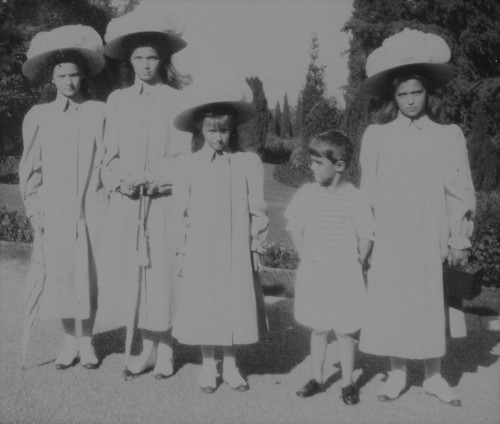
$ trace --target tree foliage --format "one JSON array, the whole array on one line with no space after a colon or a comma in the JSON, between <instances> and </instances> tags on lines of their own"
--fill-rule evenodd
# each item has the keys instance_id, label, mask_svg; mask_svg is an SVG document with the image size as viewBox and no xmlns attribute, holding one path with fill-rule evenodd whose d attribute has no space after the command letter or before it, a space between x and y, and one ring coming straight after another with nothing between
<instances>
[{"instance_id":1,"label":"tree foliage","mask_svg":"<svg viewBox=\"0 0 500 424\"><path fill-rule=\"evenodd\" d=\"M346 93L346 129L350 137L358 143L364 130L369 122L369 115L375 103L367 97L362 88L362 82L366 79L365 70L366 58L373 50L381 45L384 39L402 30L406 27L434 33L443 37L449 45L452 52L451 62L456 68L456 77L447 87L442 96L447 114L452 122L459 123L470 141L469 146L473 174L477 189L488 189L498 188L499 177L486 178L478 163L472 159L490 155L494 138L499 129L500 109L490 110L486 116L481 116L486 108L498 98L500 82L496 78L500 73L500 64L498 53L500 49L500 3L495 0L409 0L394 2L383 0L375 0L368 2L361 0L354 0L352 16L343 28L351 34L348 65L350 73ZM489 159L497 162L496 167L490 166L488 172L497 172L499 157L495 151ZM497 181L495 187L490 184L493 180Z\"/></svg>"},{"instance_id":2,"label":"tree foliage","mask_svg":"<svg viewBox=\"0 0 500 424\"><path fill-rule=\"evenodd\" d=\"M260 154L264 148L269 124L269 115L270 115L262 81L257 77L249 77L245 79L253 94L253 105L258 116L241 126L240 130L240 134L242 142L242 147L246 150L254 151Z\"/></svg>"},{"instance_id":3,"label":"tree foliage","mask_svg":"<svg viewBox=\"0 0 500 424\"><path fill-rule=\"evenodd\" d=\"M287 95L285 92L283 103L283 109L281 118L280 133L281 138L286 138L288 139L292 137L292 133L291 114Z\"/></svg>"},{"instance_id":4,"label":"tree foliage","mask_svg":"<svg viewBox=\"0 0 500 424\"><path fill-rule=\"evenodd\" d=\"M278 101L274 110L274 122L275 134L279 137L281 137L282 131L282 126L281 128L282 120L282 114L281 109L280 102Z\"/></svg>"},{"instance_id":5,"label":"tree foliage","mask_svg":"<svg viewBox=\"0 0 500 424\"><path fill-rule=\"evenodd\" d=\"M0 155L13 154L20 154L22 149L21 132L22 121L26 112L37 100L40 95L40 87L34 87L21 75L21 66L25 59L25 53L29 46L30 41L37 32L50 30L61 25L81 24L92 26L102 35L111 16L112 9L108 0L36 0L8 0L0 3Z\"/></svg>"}]
</instances>

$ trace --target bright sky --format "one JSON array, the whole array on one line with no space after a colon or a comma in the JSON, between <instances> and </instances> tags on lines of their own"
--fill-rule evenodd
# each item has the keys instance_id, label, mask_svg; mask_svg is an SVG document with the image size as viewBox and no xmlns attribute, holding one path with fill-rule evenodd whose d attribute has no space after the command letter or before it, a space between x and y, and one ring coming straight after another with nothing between
<instances>
[{"instance_id":1,"label":"bright sky","mask_svg":"<svg viewBox=\"0 0 500 424\"><path fill-rule=\"evenodd\" d=\"M347 83L347 55L343 53L348 49L348 35L340 30L351 14L353 0L142 0L143 5L165 7L177 16L184 38L188 43L188 47L174 56L174 62L179 71L191 73L194 78L201 73L214 72L227 72L237 77L258 76L264 84L264 90L270 108L274 108L278 100L283 105L283 97L286 92L290 104L295 105L299 91L303 88L310 58L310 41L315 32L318 37L320 50L318 63L326 66L325 75L328 95L334 95L342 107L344 103L341 87Z\"/></svg>"}]
</instances>

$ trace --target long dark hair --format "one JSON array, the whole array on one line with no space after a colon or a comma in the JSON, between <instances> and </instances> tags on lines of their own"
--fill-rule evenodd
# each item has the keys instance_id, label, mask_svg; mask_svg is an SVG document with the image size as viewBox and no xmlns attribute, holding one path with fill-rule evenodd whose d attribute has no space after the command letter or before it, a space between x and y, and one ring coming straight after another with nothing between
<instances>
[{"instance_id":1,"label":"long dark hair","mask_svg":"<svg viewBox=\"0 0 500 424\"><path fill-rule=\"evenodd\" d=\"M52 83L54 68L63 63L71 63L77 66L82 78L79 91L85 100L94 99L95 95L89 90L88 78L90 71L86 60L78 51L70 50L64 50L56 52L48 58L43 71L41 79L40 96L38 103L48 103L54 100L57 95L57 90Z\"/></svg>"},{"instance_id":2,"label":"long dark hair","mask_svg":"<svg viewBox=\"0 0 500 424\"><path fill-rule=\"evenodd\" d=\"M132 66L130 60L132 54L137 48L144 47L152 47L160 57L162 61L159 72L162 82L176 89L181 89L190 83L190 77L179 73L172 64L172 54L169 50L159 43L147 37L136 37L126 42L127 60L121 63L121 66L119 71L120 87L123 88L133 85L135 78L135 74Z\"/></svg>"},{"instance_id":3,"label":"long dark hair","mask_svg":"<svg viewBox=\"0 0 500 424\"><path fill-rule=\"evenodd\" d=\"M396 91L400 84L412 79L419 81L426 90L426 97L425 112L432 121L442 124L447 123L446 117L440 96L436 93L437 89L434 85L431 78L420 72L411 69L395 74L388 88L388 93L386 97L376 99L372 104L372 110L374 110L371 121L380 124L384 124L392 121L397 117L399 110L398 106L394 98Z\"/></svg>"}]
</instances>

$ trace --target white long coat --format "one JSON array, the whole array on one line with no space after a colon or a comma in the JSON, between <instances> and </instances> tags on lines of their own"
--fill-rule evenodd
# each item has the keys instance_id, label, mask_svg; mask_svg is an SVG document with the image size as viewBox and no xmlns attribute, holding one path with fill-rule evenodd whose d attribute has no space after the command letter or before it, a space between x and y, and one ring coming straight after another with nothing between
<instances>
[{"instance_id":1,"label":"white long coat","mask_svg":"<svg viewBox=\"0 0 500 424\"><path fill-rule=\"evenodd\" d=\"M220 157L206 144L200 151L182 158L174 185L174 198L180 233L185 235L185 256L179 290L178 306L172 334L182 343L201 345L219 345L250 344L259 341L259 325L262 321L262 293L254 278L251 260L252 250L259 250L266 233L268 221L263 193L263 166L257 154L246 152L228 152Z\"/></svg>"},{"instance_id":2,"label":"white long coat","mask_svg":"<svg viewBox=\"0 0 500 424\"><path fill-rule=\"evenodd\" d=\"M451 235L459 235L462 230L462 221L466 214L475 210L475 198L465 140L460 128L455 125L438 125L425 116L417 121L412 121L400 114L397 119L385 125L368 126L363 139L360 158L362 170L361 189L367 192L374 211L376 226L375 241L368 278L367 305L361 333L360 349L368 353L412 359L423 359L443 356L445 352L445 316L443 294L442 263L448 252L447 243Z\"/></svg>"},{"instance_id":3,"label":"white long coat","mask_svg":"<svg viewBox=\"0 0 500 424\"><path fill-rule=\"evenodd\" d=\"M96 307L96 259L96 250L108 202L108 198L100 177L100 168L102 157L102 142L105 118L104 103L92 101L76 104L59 94L55 101L47 104L35 105L27 114L23 123L23 135L24 149L19 169L20 187L28 217L42 214L44 223L43 246L44 265L46 274L44 290L42 294L39 315L41 319L62 318L87 319ZM39 257L38 252L32 252Z\"/></svg>"},{"instance_id":4,"label":"white long coat","mask_svg":"<svg viewBox=\"0 0 500 424\"><path fill-rule=\"evenodd\" d=\"M138 234L139 200L130 199L117 191L120 181L129 173L149 172L162 183L172 183L172 158L183 150L190 151L190 138L173 128L172 122L181 93L165 84L150 86L138 81L133 86L115 91L109 96L107 106L107 122L105 134L105 155L102 172L104 184L110 193L110 203L102 239L102 266L99 290L99 320L117 325L128 324L136 309L135 300L139 296L138 328L154 331L166 331L171 327L175 297L174 288L175 274L174 270L175 246L172 233L171 212L171 196L168 192L161 196L145 198L145 225L148 236L149 263L142 278L139 273Z\"/></svg>"}]
</instances>

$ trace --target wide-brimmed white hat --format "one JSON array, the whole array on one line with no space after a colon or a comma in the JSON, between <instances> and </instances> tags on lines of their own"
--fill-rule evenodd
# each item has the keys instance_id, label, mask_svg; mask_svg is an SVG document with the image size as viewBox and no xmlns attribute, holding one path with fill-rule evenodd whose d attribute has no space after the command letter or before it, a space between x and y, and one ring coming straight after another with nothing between
<instances>
[{"instance_id":1,"label":"wide-brimmed white hat","mask_svg":"<svg viewBox=\"0 0 500 424\"><path fill-rule=\"evenodd\" d=\"M27 52L27 59L22 66L22 71L25 76L32 80L38 80L43 76L46 66L52 63L52 59L58 54L70 51L77 51L87 63L90 74L94 75L100 72L105 64L105 60L103 56L103 43L99 34L92 27L81 25L69 25L56 28L50 31L37 33L32 40L29 48Z\"/></svg>"},{"instance_id":2,"label":"wide-brimmed white hat","mask_svg":"<svg viewBox=\"0 0 500 424\"><path fill-rule=\"evenodd\" d=\"M173 124L179 130L193 133L197 133L196 122L199 115L205 111L228 111L232 114L237 126L255 117L256 113L254 106L252 105L253 95L248 85L235 79L230 80L225 73L214 73L223 76L222 79L212 78L202 78L197 80L183 92L184 101L178 110L182 110L174 119Z\"/></svg>"},{"instance_id":3,"label":"wide-brimmed white hat","mask_svg":"<svg viewBox=\"0 0 500 424\"><path fill-rule=\"evenodd\" d=\"M451 55L450 49L444 39L434 34L404 28L404 30L386 39L381 46L375 50L368 56L366 64L366 73L368 77L364 84L367 91L374 96L383 96L388 94L389 86L394 77L402 72L415 71L431 81L435 88L445 85L454 75L454 68L448 63Z\"/></svg>"},{"instance_id":4,"label":"wide-brimmed white hat","mask_svg":"<svg viewBox=\"0 0 500 424\"><path fill-rule=\"evenodd\" d=\"M148 7L139 7L133 11L110 21L107 27L105 38L106 44L104 48L104 54L112 58L125 61L129 59L130 49L130 44L139 41L152 44L156 47L162 49L162 52L171 55L183 49L187 44L179 35L180 32L174 16L167 15L167 12L161 9Z\"/></svg>"}]
</instances>

